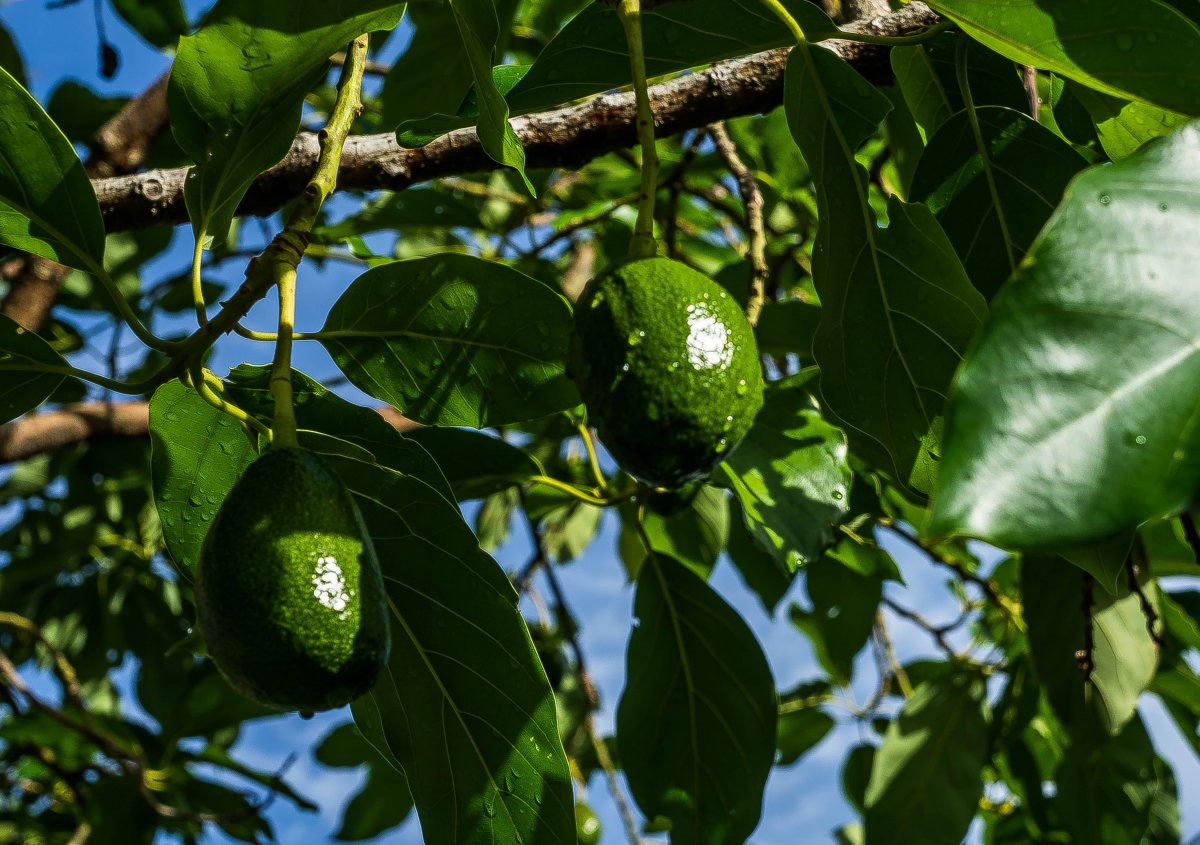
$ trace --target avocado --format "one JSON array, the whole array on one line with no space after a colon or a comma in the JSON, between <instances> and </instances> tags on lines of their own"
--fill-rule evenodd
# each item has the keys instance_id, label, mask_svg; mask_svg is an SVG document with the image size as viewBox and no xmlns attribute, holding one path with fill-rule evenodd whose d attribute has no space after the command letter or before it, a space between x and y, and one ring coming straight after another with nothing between
<instances>
[{"instance_id":1,"label":"avocado","mask_svg":"<svg viewBox=\"0 0 1200 845\"><path fill-rule=\"evenodd\" d=\"M232 686L248 697L273 708L311 713L344 705L370 690L387 661L391 645L386 603L378 560L361 516L348 490L329 466L314 453L295 447L270 449L249 466L222 504L205 538L198 563L195 586L198 621L212 659Z\"/></svg>"},{"instance_id":2,"label":"avocado","mask_svg":"<svg viewBox=\"0 0 1200 845\"><path fill-rule=\"evenodd\" d=\"M753 330L735 300L722 287L692 267L664 258L645 258L617 265L590 281L575 308L568 371L577 384L599 437L621 467L647 484L674 488L707 476L748 431L764 399L759 356Z\"/></svg>"}]
</instances>

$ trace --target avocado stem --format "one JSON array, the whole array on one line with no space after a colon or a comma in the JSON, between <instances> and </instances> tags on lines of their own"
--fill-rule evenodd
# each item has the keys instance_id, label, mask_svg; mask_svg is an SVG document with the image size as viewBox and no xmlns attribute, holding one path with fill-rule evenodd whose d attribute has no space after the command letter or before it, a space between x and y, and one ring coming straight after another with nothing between
<instances>
[{"instance_id":1,"label":"avocado stem","mask_svg":"<svg viewBox=\"0 0 1200 845\"><path fill-rule=\"evenodd\" d=\"M274 401L274 415L272 423L272 446L278 448L298 447L297 424L294 410L291 365L291 357L295 317L296 268L292 267L281 273L277 283L279 298L278 332L270 382L270 388Z\"/></svg>"},{"instance_id":2,"label":"avocado stem","mask_svg":"<svg viewBox=\"0 0 1200 845\"><path fill-rule=\"evenodd\" d=\"M763 0L764 5L778 17L792 33L796 40L797 44L803 44L807 40L803 29L780 0Z\"/></svg>"},{"instance_id":3,"label":"avocado stem","mask_svg":"<svg viewBox=\"0 0 1200 845\"><path fill-rule=\"evenodd\" d=\"M653 257L657 252L653 228L659 165L655 144L655 124L647 89L647 77L644 53L641 17L641 0L618 0L617 13L624 28L629 50L632 78L636 104L636 124L638 141L641 148L641 175L637 218L629 252L631 258Z\"/></svg>"}]
</instances>

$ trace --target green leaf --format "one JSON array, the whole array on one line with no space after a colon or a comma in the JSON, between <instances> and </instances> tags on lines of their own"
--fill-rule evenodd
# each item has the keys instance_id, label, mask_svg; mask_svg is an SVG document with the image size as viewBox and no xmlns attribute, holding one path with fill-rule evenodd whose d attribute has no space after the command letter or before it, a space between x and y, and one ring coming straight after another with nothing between
<instances>
[{"instance_id":1,"label":"green leaf","mask_svg":"<svg viewBox=\"0 0 1200 845\"><path fill-rule=\"evenodd\" d=\"M501 439L479 432L455 428L427 427L410 432L407 437L427 450L438 464L449 482L457 500L478 499L517 485L524 479L542 473L537 463L529 454Z\"/></svg>"},{"instance_id":2,"label":"green leaf","mask_svg":"<svg viewBox=\"0 0 1200 845\"><path fill-rule=\"evenodd\" d=\"M1200 127L1190 126L1116 164L1090 169L1077 177L1019 271L994 304L993 313L954 381L936 496L926 533L930 536L972 535L1006 548L1040 548L1087 544L1130 530L1153 516L1182 509L1200 484L1200 430L1195 425L1195 386L1200 379L1200 301L1192 293L1192 272L1200 256L1193 234L1199 220Z\"/></svg>"},{"instance_id":3,"label":"green leaf","mask_svg":"<svg viewBox=\"0 0 1200 845\"><path fill-rule=\"evenodd\" d=\"M405 121L418 120L437 114L452 113L458 109L472 84L474 77L466 51L461 45L456 19L444 3L414 3L408 11L409 22L414 28L412 41L385 76L379 103L382 126L392 128Z\"/></svg>"},{"instance_id":4,"label":"green leaf","mask_svg":"<svg viewBox=\"0 0 1200 845\"><path fill-rule=\"evenodd\" d=\"M431 257L393 263L369 270L352 283L333 306L322 330L322 343L352 383L377 398L387 401L412 419L432 425L484 427L522 421L569 409L579 404L578 393L563 372L572 318L567 300L546 285L504 265L461 254L445 253Z\"/></svg>"},{"instance_id":5,"label":"green leaf","mask_svg":"<svg viewBox=\"0 0 1200 845\"><path fill-rule=\"evenodd\" d=\"M888 728L873 763L871 777L865 797L865 845L894 843L897 831L919 831L922 845L959 845L976 811L983 786L981 771L988 757L987 723L983 708L982 685L976 675L954 674L920 685Z\"/></svg>"},{"instance_id":6,"label":"green leaf","mask_svg":"<svg viewBox=\"0 0 1200 845\"><path fill-rule=\"evenodd\" d=\"M1070 91L1083 105L1094 121L1099 139L1104 150L1113 161L1118 161L1131 155L1151 140L1169 135L1188 121L1185 115L1141 102L1119 99L1079 86L1073 86Z\"/></svg>"},{"instance_id":7,"label":"green leaf","mask_svg":"<svg viewBox=\"0 0 1200 845\"><path fill-rule=\"evenodd\" d=\"M459 192L429 188L417 188L394 193L386 193L378 199L364 204L360 210L336 224L314 228L314 239L320 242L334 242L379 231L412 230L426 228L447 228L456 227L481 228L479 210Z\"/></svg>"},{"instance_id":8,"label":"green leaf","mask_svg":"<svg viewBox=\"0 0 1200 845\"><path fill-rule=\"evenodd\" d=\"M130 100L126 97L103 97L91 88L75 80L67 79L58 85L50 96L46 110L68 139L76 143L88 144L103 124L116 115Z\"/></svg>"},{"instance_id":9,"label":"green leaf","mask_svg":"<svg viewBox=\"0 0 1200 845\"><path fill-rule=\"evenodd\" d=\"M833 527L845 517L852 474L848 466L845 438L841 431L824 421L803 388L783 386L767 390L764 405L746 436L719 468L725 485L734 491L743 509L745 523L762 549L769 552L789 571L820 556L834 541Z\"/></svg>"},{"instance_id":10,"label":"green leaf","mask_svg":"<svg viewBox=\"0 0 1200 845\"><path fill-rule=\"evenodd\" d=\"M826 713L816 708L806 708L782 713L778 717L777 736L778 756L776 764L780 766L789 766L795 763L825 738L835 725L834 720Z\"/></svg>"},{"instance_id":11,"label":"green leaf","mask_svg":"<svg viewBox=\"0 0 1200 845\"><path fill-rule=\"evenodd\" d=\"M352 723L346 723L327 734L314 751L314 755L324 766L339 767L355 767L367 763L367 778L361 789L351 797L342 809L340 826L334 838L343 841L359 841L373 838L401 823L413 809L413 803L405 776L378 755L364 739Z\"/></svg>"},{"instance_id":12,"label":"green leaf","mask_svg":"<svg viewBox=\"0 0 1200 845\"><path fill-rule=\"evenodd\" d=\"M654 552L667 555L688 567L706 580L729 541L730 533L729 500L724 490L704 484L684 509L668 515L649 509L644 512L643 527ZM637 579L647 555L644 545L634 529L634 540L623 551L622 557L631 580ZM637 507L622 508L622 518L635 526Z\"/></svg>"},{"instance_id":13,"label":"green leaf","mask_svg":"<svg viewBox=\"0 0 1200 845\"><path fill-rule=\"evenodd\" d=\"M180 0L113 0L113 6L117 13L147 41L159 48L174 47L179 37L189 32L189 24L186 13Z\"/></svg>"},{"instance_id":14,"label":"green leaf","mask_svg":"<svg viewBox=\"0 0 1200 845\"><path fill-rule=\"evenodd\" d=\"M216 512L245 469L258 456L254 444L234 418L210 405L193 390L176 379L158 387L152 398L149 411L152 448L151 472L155 501L167 549L178 568L190 578L198 559L202 544Z\"/></svg>"},{"instance_id":15,"label":"green leaf","mask_svg":"<svg viewBox=\"0 0 1200 845\"><path fill-rule=\"evenodd\" d=\"M740 504L735 497L732 504L731 522L727 549L731 561L745 583L758 597L767 612L772 615L791 584L794 573L781 558L760 548L746 524Z\"/></svg>"},{"instance_id":16,"label":"green leaf","mask_svg":"<svg viewBox=\"0 0 1200 845\"><path fill-rule=\"evenodd\" d=\"M1131 534L1125 534L1110 540L1099 543L1067 550L1062 550L1058 553L1068 561L1094 577L1096 581L1111 595L1117 595L1126 574L1126 563L1134 539Z\"/></svg>"},{"instance_id":17,"label":"green leaf","mask_svg":"<svg viewBox=\"0 0 1200 845\"><path fill-rule=\"evenodd\" d=\"M304 98L329 69L328 57L362 33L396 27L405 4L381 0L354 0L333 4L319 0L219 0L198 32L181 39L172 70L167 96L174 139L195 164L185 187L185 199L195 234L222 240L247 188L256 176L282 159L289 149L299 125Z\"/></svg>"},{"instance_id":18,"label":"green leaf","mask_svg":"<svg viewBox=\"0 0 1200 845\"><path fill-rule=\"evenodd\" d=\"M1030 651L1038 677L1055 712L1074 736L1090 739L1098 736L1118 734L1134 715L1139 695L1148 687L1158 664L1158 651L1148 631L1140 600L1123 582L1114 597L1094 588L1091 593L1092 644L1092 669L1086 680L1076 654L1085 650L1085 621L1083 613L1086 574L1053 557L1026 557L1021 563L1021 590ZM1143 587L1151 602L1156 600L1157 589L1151 583Z\"/></svg>"},{"instance_id":19,"label":"green leaf","mask_svg":"<svg viewBox=\"0 0 1200 845\"><path fill-rule=\"evenodd\" d=\"M516 592L495 562L482 551L456 509L438 491L412 476L332 454L326 458L355 496L379 556L392 614L392 651L388 669L373 691L351 705L362 735L406 774L427 842L574 842L574 812L566 760L558 737L553 694L516 604Z\"/></svg>"},{"instance_id":20,"label":"green leaf","mask_svg":"<svg viewBox=\"0 0 1200 845\"><path fill-rule=\"evenodd\" d=\"M766 779L775 757L776 721L775 685L762 650L742 618L690 569L665 555L649 557L638 579L634 613L639 621L630 639L626 658L627 682L617 710L617 736L621 762L634 798L648 819L669 818L672 841L679 843L743 843L758 824Z\"/></svg>"},{"instance_id":21,"label":"green leaf","mask_svg":"<svg viewBox=\"0 0 1200 845\"><path fill-rule=\"evenodd\" d=\"M1166 3L1150 0L1131 3L1126 0L1091 0L1085 3L1062 0L931 0L930 7L957 22L969 36L1016 62L1054 72L1102 92L1122 98L1137 99L1190 115L1200 115L1200 75L1191 59L1200 48L1200 27Z\"/></svg>"},{"instance_id":22,"label":"green leaf","mask_svg":"<svg viewBox=\"0 0 1200 845\"><path fill-rule=\"evenodd\" d=\"M865 814L865 797L869 785L877 749L874 745L862 744L854 747L848 752L844 760L841 773L842 791L848 801L860 815Z\"/></svg>"},{"instance_id":23,"label":"green leaf","mask_svg":"<svg viewBox=\"0 0 1200 845\"><path fill-rule=\"evenodd\" d=\"M790 613L791 622L808 637L820 663L839 685L848 686L852 678L854 658L862 650L871 634L882 595L882 577L862 575L830 558L825 558L809 565L806 570L806 587L813 610L807 611L793 604Z\"/></svg>"},{"instance_id":24,"label":"green leaf","mask_svg":"<svg viewBox=\"0 0 1200 845\"><path fill-rule=\"evenodd\" d=\"M24 62L21 53L8 28L0 25L0 67L6 71L22 86L26 85Z\"/></svg>"},{"instance_id":25,"label":"green leaf","mask_svg":"<svg viewBox=\"0 0 1200 845\"><path fill-rule=\"evenodd\" d=\"M0 207L0 244L41 256L78 269L94 271L102 265L105 247L105 228L95 194L84 168L71 144L38 103L7 71L0 69Z\"/></svg>"},{"instance_id":26,"label":"green leaf","mask_svg":"<svg viewBox=\"0 0 1200 845\"><path fill-rule=\"evenodd\" d=\"M37 407L51 395L65 380L63 375L30 371L7 370L0 373L0 423L7 422ZM0 314L0 365L8 367L32 364L66 367L67 363L48 343L36 334L27 330L8 317Z\"/></svg>"},{"instance_id":27,"label":"green leaf","mask_svg":"<svg viewBox=\"0 0 1200 845\"><path fill-rule=\"evenodd\" d=\"M947 120L931 138L915 174L909 199L926 203L941 224L975 287L990 300L1005 280L1013 273L1061 198L1070 179L1088 163L1064 140L1022 113L999 107L982 107L975 111L982 138L983 153L976 140L969 115L962 111Z\"/></svg>"},{"instance_id":28,"label":"green leaf","mask_svg":"<svg viewBox=\"0 0 1200 845\"><path fill-rule=\"evenodd\" d=\"M986 310L982 297L974 290L944 233L926 207L892 200L888 204L889 228L879 229L868 201L866 172L854 157L859 144L875 131L891 103L843 61L824 49L801 45L791 52L785 75L785 107L794 137L814 173L820 217L812 265L813 281L824 306L813 352L821 368L821 393L830 411L846 429L854 450L922 493L932 486L945 389Z\"/></svg>"}]
</instances>

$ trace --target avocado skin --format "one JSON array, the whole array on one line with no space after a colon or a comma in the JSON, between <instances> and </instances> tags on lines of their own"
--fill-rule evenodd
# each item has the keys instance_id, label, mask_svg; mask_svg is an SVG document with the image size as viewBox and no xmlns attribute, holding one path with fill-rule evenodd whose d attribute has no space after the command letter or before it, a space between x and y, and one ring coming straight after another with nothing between
<instances>
[{"instance_id":1,"label":"avocado skin","mask_svg":"<svg viewBox=\"0 0 1200 845\"><path fill-rule=\"evenodd\" d=\"M616 265L591 281L575 307L568 372L576 382L601 440L621 467L645 483L674 488L708 476L745 435L762 405L763 386L756 339L737 302L719 285L687 265L664 258L647 258Z\"/></svg>"},{"instance_id":2,"label":"avocado skin","mask_svg":"<svg viewBox=\"0 0 1200 845\"><path fill-rule=\"evenodd\" d=\"M320 457L300 448L270 449L247 468L220 508L205 538L198 565L195 586L199 624L214 662L233 687L258 702L277 709L311 712L340 707L370 690L386 663L390 652L390 633L379 563L359 511L344 484Z\"/></svg>"}]
</instances>

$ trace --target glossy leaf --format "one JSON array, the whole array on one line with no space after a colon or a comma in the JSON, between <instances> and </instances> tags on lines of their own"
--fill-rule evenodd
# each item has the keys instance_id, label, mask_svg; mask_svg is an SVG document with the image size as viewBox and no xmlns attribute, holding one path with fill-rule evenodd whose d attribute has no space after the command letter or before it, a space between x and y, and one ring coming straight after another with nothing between
<instances>
[{"instance_id":1,"label":"glossy leaf","mask_svg":"<svg viewBox=\"0 0 1200 845\"><path fill-rule=\"evenodd\" d=\"M977 141L967 112L960 112L947 120L929 141L916 172L909 199L925 203L937 217L975 287L990 300L1010 274L1014 272L1060 200L1069 180L1088 163L1066 142L1024 114L995 106L976 109L983 150Z\"/></svg>"},{"instance_id":2,"label":"glossy leaf","mask_svg":"<svg viewBox=\"0 0 1200 845\"><path fill-rule=\"evenodd\" d=\"M566 378L564 370L571 315L566 299L543 284L504 265L465 255L448 253L385 265L362 274L343 294L329 312L321 341L353 384L422 423L482 427L531 419L571 408L580 402L573 384Z\"/></svg>"},{"instance_id":3,"label":"glossy leaf","mask_svg":"<svg viewBox=\"0 0 1200 845\"><path fill-rule=\"evenodd\" d=\"M929 491L935 471L945 389L986 309L981 296L972 288L952 247L926 207L892 200L888 204L889 227L880 230L868 201L866 173L855 157L858 145L875 130L890 107L889 101L839 58L825 50L802 45L792 50L785 76L785 104L792 133L814 173L820 214L811 272L824 309L813 348L821 373L821 392L830 411L846 429L854 449L916 490Z\"/></svg>"},{"instance_id":4,"label":"glossy leaf","mask_svg":"<svg viewBox=\"0 0 1200 845\"><path fill-rule=\"evenodd\" d=\"M501 439L478 432L452 428L430 427L415 430L408 435L409 440L414 441L430 453L445 475L458 500L477 499L516 485L530 476L542 474L538 464L525 452Z\"/></svg>"},{"instance_id":5,"label":"glossy leaf","mask_svg":"<svg viewBox=\"0 0 1200 845\"><path fill-rule=\"evenodd\" d=\"M933 0L928 5L958 23L964 31L988 47L1018 63L1051 71L1107 94L1140 100L1194 116L1200 115L1200 76L1190 60L1200 48L1200 27L1166 3L1152 0L1130 3L1123 0L1091 0L1085 3L1061 0Z\"/></svg>"},{"instance_id":6,"label":"glossy leaf","mask_svg":"<svg viewBox=\"0 0 1200 845\"><path fill-rule=\"evenodd\" d=\"M1060 551L1060 555L1068 561L1094 577L1097 583L1111 595L1119 595L1120 585L1125 582L1127 561L1133 541L1133 536L1126 534L1101 543Z\"/></svg>"},{"instance_id":7,"label":"glossy leaf","mask_svg":"<svg viewBox=\"0 0 1200 845\"><path fill-rule=\"evenodd\" d=\"M1079 86L1073 86L1072 92L1081 102L1093 119L1103 149L1114 162L1130 156L1150 141L1170 134L1187 123L1185 115L1137 101L1119 99Z\"/></svg>"},{"instance_id":8,"label":"glossy leaf","mask_svg":"<svg viewBox=\"0 0 1200 845\"><path fill-rule=\"evenodd\" d=\"M707 578L730 539L730 511L728 497L724 490L704 484L687 505L674 513L659 513L650 508L646 509L643 518L643 528L653 551L666 555L687 566L703 578ZM632 528L633 542L622 545L622 556L631 580L637 579L646 558L645 544ZM622 509L622 516L631 522L635 520L638 508Z\"/></svg>"},{"instance_id":9,"label":"glossy leaf","mask_svg":"<svg viewBox=\"0 0 1200 845\"><path fill-rule=\"evenodd\" d=\"M408 21L414 28L411 42L384 77L384 86L379 98L382 126L389 130L404 122L457 111L473 82L473 75L466 51L461 45L456 20L445 3L414 3L408 10Z\"/></svg>"},{"instance_id":10,"label":"glossy leaf","mask_svg":"<svg viewBox=\"0 0 1200 845\"><path fill-rule=\"evenodd\" d=\"M739 499L747 526L762 549L769 552L790 571L818 557L834 540L834 526L845 516L852 474L846 462L847 450L843 433L822 419L803 387L777 387L767 391L764 406L747 435L719 468L724 482Z\"/></svg>"},{"instance_id":11,"label":"glossy leaf","mask_svg":"<svg viewBox=\"0 0 1200 845\"><path fill-rule=\"evenodd\" d=\"M37 407L50 396L64 382L64 376L50 373L42 373L25 370L0 370L0 423L7 422ZM7 316L0 315L0 365L7 367L29 364L65 367L67 363L44 339L22 327Z\"/></svg>"},{"instance_id":12,"label":"glossy leaf","mask_svg":"<svg viewBox=\"0 0 1200 845\"><path fill-rule=\"evenodd\" d=\"M1057 715L1075 736L1117 735L1133 716L1139 698L1154 676L1159 655L1147 627L1140 600L1124 581L1114 597L1099 589L1091 590L1092 645L1091 670L1085 679L1077 654L1085 649L1085 574L1057 558L1025 557L1021 567L1021 583L1030 652L1047 697ZM1152 602L1157 592L1150 583L1143 588Z\"/></svg>"},{"instance_id":13,"label":"glossy leaf","mask_svg":"<svg viewBox=\"0 0 1200 845\"><path fill-rule=\"evenodd\" d=\"M192 576L205 537L218 509L245 469L258 456L254 443L233 417L215 408L179 380L172 380L156 390L150 404L150 429L152 445L152 479L155 501L167 548L174 562L185 575Z\"/></svg>"},{"instance_id":14,"label":"glossy leaf","mask_svg":"<svg viewBox=\"0 0 1200 845\"><path fill-rule=\"evenodd\" d=\"M1200 127L1189 127L1119 163L1087 171L1075 180L1018 274L995 303L991 318L955 379L935 501L927 531L930 536L969 534L1011 549L1087 544L1127 531L1153 516L1182 509L1200 483L1200 431L1196 427L1194 386L1200 378L1200 301L1192 295L1192 271L1200 256L1193 233L1200 214L1195 192L1200 164Z\"/></svg>"},{"instance_id":15,"label":"glossy leaf","mask_svg":"<svg viewBox=\"0 0 1200 845\"><path fill-rule=\"evenodd\" d=\"M414 477L337 455L327 455L327 460L354 494L378 554L392 612L392 656L386 674L373 691L353 704L354 717L366 739L406 774L426 840L465 842L574 842L574 815L566 761L557 732L553 695L516 604L516 593L496 563L482 551L456 509L435 489Z\"/></svg>"},{"instance_id":16,"label":"glossy leaf","mask_svg":"<svg viewBox=\"0 0 1200 845\"><path fill-rule=\"evenodd\" d=\"M732 507L730 530L727 548L730 560L748 588L756 594L766 611L772 615L793 581L794 572L776 555L763 550L758 544L746 524L740 504L735 497Z\"/></svg>"},{"instance_id":17,"label":"glossy leaf","mask_svg":"<svg viewBox=\"0 0 1200 845\"><path fill-rule=\"evenodd\" d=\"M171 73L168 102L174 139L195 164L185 187L185 199L195 234L222 239L251 180L287 154L299 125L304 98L329 69L328 57L362 33L395 27L400 21L404 4L382 0L349 0L336 4L315 0L220 0L206 16L201 30L181 39Z\"/></svg>"},{"instance_id":18,"label":"glossy leaf","mask_svg":"<svg viewBox=\"0 0 1200 845\"><path fill-rule=\"evenodd\" d=\"M179 37L186 34L189 29L188 18L180 0L113 0L113 7L122 18L147 41L159 48L174 47Z\"/></svg>"},{"instance_id":19,"label":"glossy leaf","mask_svg":"<svg viewBox=\"0 0 1200 845\"><path fill-rule=\"evenodd\" d=\"M806 586L812 610L805 610L796 605L792 606L790 616L792 623L807 635L821 665L840 686L848 686L852 680L854 659L866 644L874 625L882 593L882 578L874 575L861 575L829 557L809 564L806 570Z\"/></svg>"},{"instance_id":20,"label":"glossy leaf","mask_svg":"<svg viewBox=\"0 0 1200 845\"><path fill-rule=\"evenodd\" d=\"M894 842L897 831L919 831L924 845L960 845L974 816L983 787L981 770L988 756L987 725L982 703L982 685L975 675L955 674L920 685L888 728L883 743L874 757L870 782L865 797L865 845Z\"/></svg>"},{"instance_id":21,"label":"glossy leaf","mask_svg":"<svg viewBox=\"0 0 1200 845\"><path fill-rule=\"evenodd\" d=\"M746 623L693 571L663 554L648 559L638 579L634 610L639 622L630 639L626 658L627 682L617 710L618 753L633 796L648 819L660 817L670 820L672 841L679 843L743 843L758 824L766 778L775 756L776 714L774 683L765 657Z\"/></svg>"},{"instance_id":22,"label":"glossy leaf","mask_svg":"<svg viewBox=\"0 0 1200 845\"><path fill-rule=\"evenodd\" d=\"M31 253L80 269L93 271L102 266L105 248L105 228L95 194L84 168L71 144L38 103L7 71L0 69L0 244Z\"/></svg>"}]
</instances>

